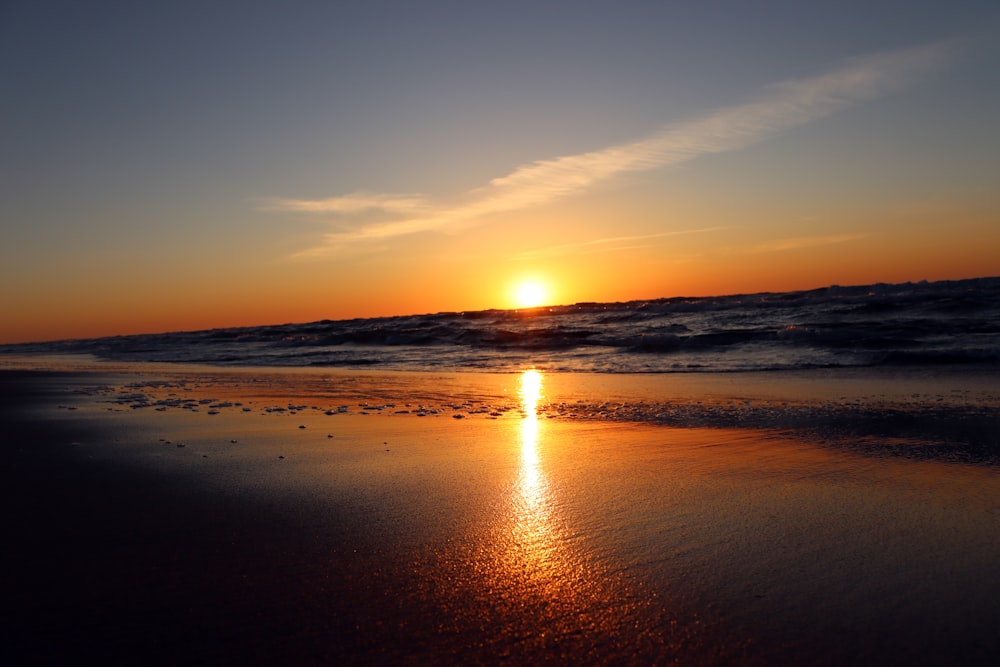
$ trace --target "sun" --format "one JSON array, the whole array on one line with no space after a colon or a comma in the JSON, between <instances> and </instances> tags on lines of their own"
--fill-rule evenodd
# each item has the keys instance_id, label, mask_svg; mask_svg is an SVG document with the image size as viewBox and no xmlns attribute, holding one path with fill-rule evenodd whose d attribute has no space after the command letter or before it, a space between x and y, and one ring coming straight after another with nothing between
<instances>
[{"instance_id":1,"label":"sun","mask_svg":"<svg viewBox=\"0 0 1000 667\"><path fill-rule=\"evenodd\" d=\"M548 291L543 283L536 280L525 280L518 283L515 287L513 294L513 299L514 303L517 308L532 308L545 305L548 298Z\"/></svg>"}]
</instances>

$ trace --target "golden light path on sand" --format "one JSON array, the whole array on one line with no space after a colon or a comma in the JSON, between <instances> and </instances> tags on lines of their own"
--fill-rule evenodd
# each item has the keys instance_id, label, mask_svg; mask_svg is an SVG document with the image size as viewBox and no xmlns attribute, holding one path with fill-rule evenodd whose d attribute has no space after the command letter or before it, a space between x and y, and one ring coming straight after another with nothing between
<instances>
[{"instance_id":1,"label":"golden light path on sand","mask_svg":"<svg viewBox=\"0 0 1000 667\"><path fill-rule=\"evenodd\" d=\"M522 419L510 445L517 451L517 467L506 498L500 499L494 525L477 539L476 555L471 559L470 596L486 596L493 610L489 622L507 626L503 632L510 643L505 647L515 655L551 651L586 662L597 647L616 647L625 655L635 652L660 658L703 649L698 624L677 627L662 599L587 547L586 530L575 525L569 509L572 491L556 479L567 458L550 449L562 440L548 436L546 418L539 416L544 396L544 374L532 368L521 373L517 395Z\"/></svg>"},{"instance_id":2,"label":"golden light path on sand","mask_svg":"<svg viewBox=\"0 0 1000 667\"><path fill-rule=\"evenodd\" d=\"M494 530L482 548L492 554L482 575L482 584L505 597L505 615L514 626L512 634L527 646L539 648L557 646L566 649L586 636L618 635L608 611L621 603L620 591L611 590L595 564L572 544L559 497L546 466L544 420L537 415L543 396L543 374L531 368L521 373L517 395L521 420L516 434L517 470Z\"/></svg>"},{"instance_id":3,"label":"golden light path on sand","mask_svg":"<svg viewBox=\"0 0 1000 667\"><path fill-rule=\"evenodd\" d=\"M522 417L520 429L520 464L517 481L511 493L510 540L507 558L509 568L524 576L541 592L558 593L560 588L573 574L582 575L580 564L573 561L568 553L554 513L557 500L554 496L540 458L540 421L538 417L538 407L542 394L542 373L531 368L521 374L518 395Z\"/></svg>"},{"instance_id":4,"label":"golden light path on sand","mask_svg":"<svg viewBox=\"0 0 1000 667\"><path fill-rule=\"evenodd\" d=\"M521 452L519 478L512 499L513 514L511 531L516 552L515 563L532 571L539 586L545 588L547 584L544 579L557 580L564 571L571 569L558 546L558 532L551 514L551 499L548 482L539 460L539 434L538 403L542 396L542 373L531 368L521 375L519 392L520 406L523 416L520 432L521 440Z\"/></svg>"}]
</instances>

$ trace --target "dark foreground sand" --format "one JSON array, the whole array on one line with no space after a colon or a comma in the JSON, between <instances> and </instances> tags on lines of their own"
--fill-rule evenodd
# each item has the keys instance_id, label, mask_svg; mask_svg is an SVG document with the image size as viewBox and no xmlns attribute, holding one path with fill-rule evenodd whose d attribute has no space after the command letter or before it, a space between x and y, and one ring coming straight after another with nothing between
<instances>
[{"instance_id":1,"label":"dark foreground sand","mask_svg":"<svg viewBox=\"0 0 1000 667\"><path fill-rule=\"evenodd\" d=\"M200 370L129 366L76 372L16 370L0 372L0 454L3 460L4 564L2 664L933 664L997 664L1000 654L1000 468L996 463L998 400L989 376L913 376L889 383L831 377L782 381L755 376L685 379L546 377L537 403L516 376L451 376ZM633 423L637 415L654 416L659 424Z\"/></svg>"}]
</instances>

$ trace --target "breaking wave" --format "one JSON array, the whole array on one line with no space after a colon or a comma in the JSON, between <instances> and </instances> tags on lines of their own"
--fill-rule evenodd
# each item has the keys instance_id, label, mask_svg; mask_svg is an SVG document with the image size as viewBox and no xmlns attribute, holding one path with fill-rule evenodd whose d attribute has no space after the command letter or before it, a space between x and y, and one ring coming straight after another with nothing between
<instances>
[{"instance_id":1,"label":"breaking wave","mask_svg":"<svg viewBox=\"0 0 1000 667\"><path fill-rule=\"evenodd\" d=\"M488 310L155 334L2 346L0 351L11 353L85 353L109 360L197 363L214 365L364 367L406 370L481 370L511 372L529 365L548 371L618 373L777 370L836 367L1000 363L1000 277L968 280L821 288L807 291L692 298L681 297L619 303L588 303L523 310Z\"/></svg>"}]
</instances>

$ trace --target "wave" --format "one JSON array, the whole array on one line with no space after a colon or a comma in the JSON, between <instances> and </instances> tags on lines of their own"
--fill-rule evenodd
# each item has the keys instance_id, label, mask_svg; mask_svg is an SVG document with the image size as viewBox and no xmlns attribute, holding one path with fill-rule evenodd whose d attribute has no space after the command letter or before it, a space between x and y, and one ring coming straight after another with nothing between
<instances>
[{"instance_id":1,"label":"wave","mask_svg":"<svg viewBox=\"0 0 1000 667\"><path fill-rule=\"evenodd\" d=\"M0 350L9 353L84 353L111 360L194 363L222 365L372 367L413 370L477 370L514 371L529 365L552 371L624 372L670 372L776 370L824 367L934 364L1000 364L1000 277L967 280L820 288L806 291L705 297L680 297L616 303L586 303L525 310L486 310L167 333L3 346Z\"/></svg>"}]
</instances>

